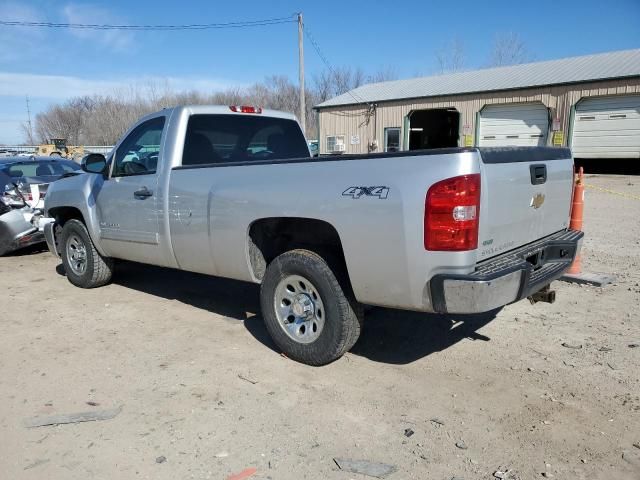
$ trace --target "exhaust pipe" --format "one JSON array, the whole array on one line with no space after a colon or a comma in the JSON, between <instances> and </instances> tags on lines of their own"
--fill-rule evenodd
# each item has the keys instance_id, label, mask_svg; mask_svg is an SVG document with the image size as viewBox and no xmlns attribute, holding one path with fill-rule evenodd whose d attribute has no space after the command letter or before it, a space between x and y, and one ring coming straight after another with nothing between
<instances>
[{"instance_id":1,"label":"exhaust pipe","mask_svg":"<svg viewBox=\"0 0 640 480\"><path fill-rule=\"evenodd\" d=\"M537 292L528 297L528 298L532 305L538 302L542 302L551 304L555 302L556 296L556 291L550 289L550 285L547 285Z\"/></svg>"}]
</instances>

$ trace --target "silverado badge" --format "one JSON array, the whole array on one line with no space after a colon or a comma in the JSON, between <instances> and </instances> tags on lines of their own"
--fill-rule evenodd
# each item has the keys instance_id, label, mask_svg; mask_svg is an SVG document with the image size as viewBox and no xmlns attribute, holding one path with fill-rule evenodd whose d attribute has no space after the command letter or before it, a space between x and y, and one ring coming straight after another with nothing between
<instances>
[{"instance_id":1,"label":"silverado badge","mask_svg":"<svg viewBox=\"0 0 640 480\"><path fill-rule=\"evenodd\" d=\"M541 207L545 200L545 195L541 193L537 193L536 195L532 197L530 205L532 208L537 209Z\"/></svg>"}]
</instances>

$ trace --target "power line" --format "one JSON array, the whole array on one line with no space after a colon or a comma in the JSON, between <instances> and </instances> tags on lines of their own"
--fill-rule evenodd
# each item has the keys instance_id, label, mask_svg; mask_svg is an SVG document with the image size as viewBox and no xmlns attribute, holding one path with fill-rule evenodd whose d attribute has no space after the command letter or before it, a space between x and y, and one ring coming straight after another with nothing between
<instances>
[{"instance_id":1,"label":"power line","mask_svg":"<svg viewBox=\"0 0 640 480\"><path fill-rule=\"evenodd\" d=\"M360 116L364 115L364 120L359 124L359 128L369 124L370 119L376 113L376 106L374 103L365 101L362 97L355 92L355 89L345 92L348 94L355 100L357 104L362 104L367 105L367 109L361 113L350 114L345 113L341 115L346 117L350 116ZM308 29L303 24L305 34L321 59L332 75L337 78L335 71L323 53L318 43Z\"/></svg>"},{"instance_id":2,"label":"power line","mask_svg":"<svg viewBox=\"0 0 640 480\"><path fill-rule=\"evenodd\" d=\"M322 61L330 72L335 78L337 75L335 71L323 53L319 45L311 33L304 23L304 32L311 44ZM366 101L355 92L349 90L345 93L347 93L355 100L357 104L365 104L369 105L370 102ZM365 114L368 112L364 112Z\"/></svg>"},{"instance_id":3,"label":"power line","mask_svg":"<svg viewBox=\"0 0 640 480\"><path fill-rule=\"evenodd\" d=\"M247 21L241 21L221 23L189 24L163 25L99 24L67 23L43 22L0 20L0 26L10 26L25 27L71 29L98 30L118 30L141 31L166 31L189 30L206 30L213 29L254 27L290 23L294 23L298 19L293 15L289 15L291 16L266 19Z\"/></svg>"}]
</instances>

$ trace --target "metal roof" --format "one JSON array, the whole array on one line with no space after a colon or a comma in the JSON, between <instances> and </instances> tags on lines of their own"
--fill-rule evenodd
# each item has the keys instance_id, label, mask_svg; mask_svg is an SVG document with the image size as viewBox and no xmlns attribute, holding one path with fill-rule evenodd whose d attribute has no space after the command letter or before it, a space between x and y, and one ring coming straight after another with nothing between
<instances>
[{"instance_id":1,"label":"metal roof","mask_svg":"<svg viewBox=\"0 0 640 480\"><path fill-rule=\"evenodd\" d=\"M547 61L425 77L383 82L364 85L319 104L316 108L412 98L428 97L514 89L636 76L640 76L640 49L634 49Z\"/></svg>"}]
</instances>

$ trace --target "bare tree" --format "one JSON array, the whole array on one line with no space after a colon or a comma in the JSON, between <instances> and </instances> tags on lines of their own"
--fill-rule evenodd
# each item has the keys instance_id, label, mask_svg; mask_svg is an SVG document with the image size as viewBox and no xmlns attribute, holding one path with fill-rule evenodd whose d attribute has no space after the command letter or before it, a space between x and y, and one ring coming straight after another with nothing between
<instances>
[{"instance_id":1,"label":"bare tree","mask_svg":"<svg viewBox=\"0 0 640 480\"><path fill-rule=\"evenodd\" d=\"M530 61L534 58L530 53L525 43L521 38L519 34L512 32L500 34L495 36L489 63L491 67L514 65L525 63Z\"/></svg>"},{"instance_id":2,"label":"bare tree","mask_svg":"<svg viewBox=\"0 0 640 480\"><path fill-rule=\"evenodd\" d=\"M130 125L143 115L168 107L189 104L205 104L232 105L247 104L291 112L298 114L298 87L287 76L275 75L246 88L234 88L208 93L193 91L174 92L167 82L146 83L123 88L106 95L98 95L73 98L61 104L54 105L37 115L35 121L36 140L47 141L51 138L66 138L70 144L101 145L113 145ZM357 87L367 82L382 81L395 78L395 72L389 68L367 76L361 68L344 67L324 72L315 77L314 86L306 90L306 122L308 139L316 136L317 118L313 105ZM25 125L25 136L28 138Z\"/></svg>"},{"instance_id":3,"label":"bare tree","mask_svg":"<svg viewBox=\"0 0 640 480\"><path fill-rule=\"evenodd\" d=\"M33 130L33 129L29 124L28 122L23 122L20 126L22 132L24 136L26 145L33 145L36 143L35 136Z\"/></svg>"},{"instance_id":4,"label":"bare tree","mask_svg":"<svg viewBox=\"0 0 640 480\"><path fill-rule=\"evenodd\" d=\"M373 83L391 80L395 80L397 75L394 69L390 67L383 68L376 72L370 74L366 74L363 69L345 66L323 71L313 76L313 82L312 95L316 103L320 103L325 101L330 98L343 94L360 86L366 83Z\"/></svg>"},{"instance_id":5,"label":"bare tree","mask_svg":"<svg viewBox=\"0 0 640 480\"><path fill-rule=\"evenodd\" d=\"M364 71L359 67L354 69L350 67L340 67L334 70L334 86L336 94L340 94L356 88L366 83L366 77Z\"/></svg>"},{"instance_id":6,"label":"bare tree","mask_svg":"<svg viewBox=\"0 0 640 480\"><path fill-rule=\"evenodd\" d=\"M40 113L36 116L36 132L40 141L47 141L52 138L64 138L68 139L70 143L75 144L79 142L82 137L83 131L85 127L85 119L94 107L94 101L89 97L77 97L68 101L64 104L54 106L46 112Z\"/></svg>"},{"instance_id":7,"label":"bare tree","mask_svg":"<svg viewBox=\"0 0 640 480\"><path fill-rule=\"evenodd\" d=\"M332 97L340 95L360 86L366 82L367 78L364 72L361 68L354 68L347 66L342 67L337 67L330 70L325 70L314 76L313 79L314 87L318 95L319 101L324 101Z\"/></svg>"},{"instance_id":8,"label":"bare tree","mask_svg":"<svg viewBox=\"0 0 640 480\"><path fill-rule=\"evenodd\" d=\"M390 66L385 66L387 67L382 68L376 72L367 76L367 83L376 83L380 82L396 80L398 77L397 73L394 67Z\"/></svg>"},{"instance_id":9,"label":"bare tree","mask_svg":"<svg viewBox=\"0 0 640 480\"><path fill-rule=\"evenodd\" d=\"M149 112L153 109L144 109L140 108L140 104L137 105L115 96L95 97L96 105L86 120L86 127L80 143L92 145L113 145L117 140L137 117Z\"/></svg>"},{"instance_id":10,"label":"bare tree","mask_svg":"<svg viewBox=\"0 0 640 480\"><path fill-rule=\"evenodd\" d=\"M315 94L317 103L320 103L325 101L333 96L332 83L332 78L331 74L328 70L325 70L313 76L313 90Z\"/></svg>"},{"instance_id":11,"label":"bare tree","mask_svg":"<svg viewBox=\"0 0 640 480\"><path fill-rule=\"evenodd\" d=\"M454 39L446 44L435 53L438 69L440 74L458 72L464 70L466 58L464 44L460 38L456 37Z\"/></svg>"},{"instance_id":12,"label":"bare tree","mask_svg":"<svg viewBox=\"0 0 640 480\"><path fill-rule=\"evenodd\" d=\"M298 87L295 85L285 76L268 76L262 83L258 83L249 88L246 94L249 99L251 99L251 103L258 104L268 108L292 112L296 112L298 105Z\"/></svg>"}]
</instances>

